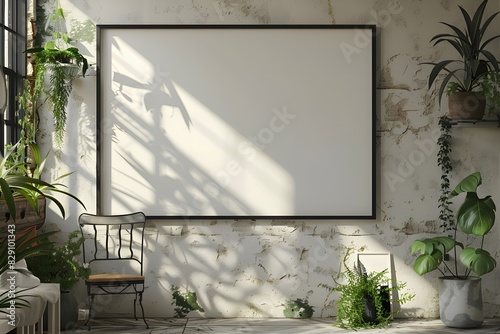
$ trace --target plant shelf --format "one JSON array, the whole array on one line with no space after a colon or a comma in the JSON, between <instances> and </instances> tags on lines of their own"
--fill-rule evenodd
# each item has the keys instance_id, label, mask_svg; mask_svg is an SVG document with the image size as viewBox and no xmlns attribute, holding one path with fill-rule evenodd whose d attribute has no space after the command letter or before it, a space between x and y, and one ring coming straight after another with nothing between
<instances>
[{"instance_id":1,"label":"plant shelf","mask_svg":"<svg viewBox=\"0 0 500 334\"><path fill-rule=\"evenodd\" d=\"M451 126L454 127L500 127L500 120L450 120Z\"/></svg>"}]
</instances>

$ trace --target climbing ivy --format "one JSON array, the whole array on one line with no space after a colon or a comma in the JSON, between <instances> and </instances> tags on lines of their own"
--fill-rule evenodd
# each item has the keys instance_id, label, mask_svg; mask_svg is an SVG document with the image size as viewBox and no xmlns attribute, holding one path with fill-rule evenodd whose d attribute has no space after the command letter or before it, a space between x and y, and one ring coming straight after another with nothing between
<instances>
[{"instance_id":1,"label":"climbing ivy","mask_svg":"<svg viewBox=\"0 0 500 334\"><path fill-rule=\"evenodd\" d=\"M440 186L441 194L438 201L439 202L438 206L440 210L439 218L441 223L440 227L446 232L454 229L454 222L452 210L449 207L451 203L448 197L450 193L450 186L449 175L453 168L450 157L451 149L450 144L451 134L450 136L451 126L450 120L446 115L439 118L439 124L441 133L438 142L439 150L437 154L437 161L442 173Z\"/></svg>"}]
</instances>

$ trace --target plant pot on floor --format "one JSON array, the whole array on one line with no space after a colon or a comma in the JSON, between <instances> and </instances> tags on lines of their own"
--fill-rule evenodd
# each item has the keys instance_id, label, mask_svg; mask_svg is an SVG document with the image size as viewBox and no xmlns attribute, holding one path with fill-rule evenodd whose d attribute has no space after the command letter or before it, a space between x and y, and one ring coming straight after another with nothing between
<instances>
[{"instance_id":1,"label":"plant pot on floor","mask_svg":"<svg viewBox=\"0 0 500 334\"><path fill-rule=\"evenodd\" d=\"M461 328L475 328L482 325L484 319L481 284L481 278L477 277L469 277L466 279L462 279L454 277L439 277L439 294L440 316L442 322L448 327Z\"/></svg>"},{"instance_id":2,"label":"plant pot on floor","mask_svg":"<svg viewBox=\"0 0 500 334\"><path fill-rule=\"evenodd\" d=\"M485 112L486 102L485 96L483 94L476 92L456 92L448 96L448 118L456 120L479 120L483 118Z\"/></svg>"}]
</instances>

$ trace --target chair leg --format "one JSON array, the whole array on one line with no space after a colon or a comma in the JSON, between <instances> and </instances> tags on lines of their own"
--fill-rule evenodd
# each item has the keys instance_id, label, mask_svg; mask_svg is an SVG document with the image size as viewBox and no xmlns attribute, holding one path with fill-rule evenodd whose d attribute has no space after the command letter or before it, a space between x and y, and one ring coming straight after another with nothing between
<instances>
[{"instance_id":1,"label":"chair leg","mask_svg":"<svg viewBox=\"0 0 500 334\"><path fill-rule=\"evenodd\" d=\"M87 325L89 331L91 330L91 326L92 312L92 307L94 300L94 295L90 293L90 286L88 289L88 293L90 301L89 310L89 316L85 325Z\"/></svg>"},{"instance_id":2,"label":"chair leg","mask_svg":"<svg viewBox=\"0 0 500 334\"><path fill-rule=\"evenodd\" d=\"M149 329L149 326L147 322L146 322L144 310L142 303L142 292L139 292L139 302L141 309L142 313L142 317L145 324L146 324L146 328Z\"/></svg>"},{"instance_id":3,"label":"chair leg","mask_svg":"<svg viewBox=\"0 0 500 334\"><path fill-rule=\"evenodd\" d=\"M136 312L137 296L138 293L137 293L136 287L133 288L136 290L136 292L134 296L133 307L134 312L134 316L135 320L138 320Z\"/></svg>"}]
</instances>

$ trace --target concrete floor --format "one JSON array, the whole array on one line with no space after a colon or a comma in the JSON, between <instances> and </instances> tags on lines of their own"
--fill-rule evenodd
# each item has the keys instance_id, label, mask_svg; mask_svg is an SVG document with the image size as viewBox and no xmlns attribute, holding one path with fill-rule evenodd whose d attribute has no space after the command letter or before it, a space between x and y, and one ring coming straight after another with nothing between
<instances>
[{"instance_id":1,"label":"concrete floor","mask_svg":"<svg viewBox=\"0 0 500 334\"><path fill-rule=\"evenodd\" d=\"M225 333L232 334L247 333L280 334L285 333L290 334L299 333L312 334L359 333L355 331L341 329L333 326L334 319L297 319L275 318L266 319L250 318L210 319L201 318L147 319L150 327L148 330L141 319L136 321L130 319L113 318L109 319L93 319L91 334L115 333L134 334L164 334ZM396 319L389 328L364 330L363 333L425 333L431 334L452 333L468 333L472 334L481 333L500 333L500 318L486 320L481 328L465 330L444 327L440 320L422 320ZM81 326L77 329L69 330L64 332L79 334L89 333L86 327Z\"/></svg>"}]
</instances>

